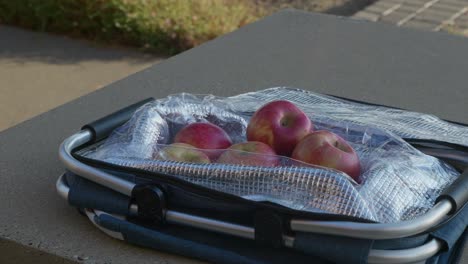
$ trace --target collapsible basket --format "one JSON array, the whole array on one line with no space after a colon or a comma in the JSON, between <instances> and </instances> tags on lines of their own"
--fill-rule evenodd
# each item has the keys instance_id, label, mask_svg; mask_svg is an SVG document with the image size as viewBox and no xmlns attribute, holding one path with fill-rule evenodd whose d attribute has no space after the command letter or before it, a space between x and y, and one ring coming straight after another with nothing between
<instances>
[{"instance_id":1,"label":"collapsible basket","mask_svg":"<svg viewBox=\"0 0 468 264\"><path fill-rule=\"evenodd\" d=\"M465 205L468 198L468 127L444 121L433 116L322 95L291 88L273 88L227 98L181 94L158 100L149 99L130 106L84 126L82 130L66 139L60 147L59 156L68 171L57 180L57 192L72 205L77 207L100 229L111 236L131 243L217 263L291 263L328 261L342 263L410 263L424 261L435 263L455 262L466 238L468 211ZM154 160L150 153L169 143L173 131L188 123L202 120L217 123L240 142L250 115L263 104L278 99L289 100L305 110L317 128L332 130L353 144L364 164L363 183L358 184L344 174L330 169L299 166L286 157L280 168L258 168L254 166L217 164L200 165Z\"/></svg>"}]
</instances>

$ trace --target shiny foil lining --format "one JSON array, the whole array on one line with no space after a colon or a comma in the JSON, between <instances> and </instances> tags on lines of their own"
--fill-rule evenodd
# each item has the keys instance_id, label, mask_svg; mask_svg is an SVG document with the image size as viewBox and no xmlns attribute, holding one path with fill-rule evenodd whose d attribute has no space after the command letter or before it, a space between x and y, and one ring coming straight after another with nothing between
<instances>
[{"instance_id":1,"label":"shiny foil lining","mask_svg":"<svg viewBox=\"0 0 468 264\"><path fill-rule=\"evenodd\" d=\"M294 209L352 216L385 223L412 219L430 209L443 189L455 180L459 173L449 165L433 157L423 154L401 138L433 139L468 146L468 128L446 122L429 115L377 106L370 106L296 89L280 87L224 98L207 95L178 94L151 102L141 107L128 122L114 131L107 140L82 150L78 154L91 158L123 166L142 169L149 171L168 173L186 181L219 191L239 196L249 200L273 202ZM277 167L263 167L240 164L233 165L216 163L198 164L157 159L157 153L170 142L177 131L191 122L211 122L223 128L235 142L245 141L245 131L250 117L259 107L268 102L281 99L289 100L302 109L311 119L316 130L323 129L330 130L344 138L354 147L360 158L362 170L359 185L342 172L326 168L305 166L287 157L280 157L282 163Z\"/></svg>"}]
</instances>

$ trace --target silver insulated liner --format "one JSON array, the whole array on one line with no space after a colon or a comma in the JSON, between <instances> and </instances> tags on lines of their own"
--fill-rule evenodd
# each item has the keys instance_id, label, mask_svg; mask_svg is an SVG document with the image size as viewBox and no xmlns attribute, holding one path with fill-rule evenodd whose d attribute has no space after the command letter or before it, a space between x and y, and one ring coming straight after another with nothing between
<instances>
[{"instance_id":1,"label":"silver insulated liner","mask_svg":"<svg viewBox=\"0 0 468 264\"><path fill-rule=\"evenodd\" d=\"M356 103L302 90L280 87L224 98L207 95L177 94L145 104L138 110L128 122L114 131L107 140L81 150L78 154L90 158L122 166L167 173L191 183L256 201L268 201L299 210L352 216L384 223L408 220L424 213L433 206L435 200L445 187L452 183L459 174L454 168L436 158L423 154L401 138L431 139L468 146L468 128L446 122L430 115ZM351 144L359 155L362 169L359 184L342 172L321 167L311 167L286 157L280 157L280 165L275 167L223 164L218 163L202 164L178 162L161 159L157 153L172 141L173 136L185 125L195 122L210 122L224 129L235 143L245 141L246 128L251 115L265 103L281 99L290 100L304 111L313 122L315 130L329 130L341 136Z\"/></svg>"}]
</instances>

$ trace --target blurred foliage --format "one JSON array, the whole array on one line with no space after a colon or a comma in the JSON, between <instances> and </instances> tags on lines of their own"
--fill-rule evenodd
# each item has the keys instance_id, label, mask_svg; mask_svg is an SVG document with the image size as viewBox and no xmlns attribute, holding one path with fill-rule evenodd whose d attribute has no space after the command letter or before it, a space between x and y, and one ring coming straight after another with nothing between
<instances>
[{"instance_id":1,"label":"blurred foliage","mask_svg":"<svg viewBox=\"0 0 468 264\"><path fill-rule=\"evenodd\" d=\"M460 35L466 37L468 37L468 29L465 27L460 26L455 23L454 24L450 24L443 27L444 30L452 34Z\"/></svg>"},{"instance_id":2,"label":"blurred foliage","mask_svg":"<svg viewBox=\"0 0 468 264\"><path fill-rule=\"evenodd\" d=\"M36 30L47 31L94 39L114 43L137 46L149 50L173 54L192 47L242 26L255 20L263 15L262 9L249 0L0 0L0 23L11 24Z\"/></svg>"}]
</instances>

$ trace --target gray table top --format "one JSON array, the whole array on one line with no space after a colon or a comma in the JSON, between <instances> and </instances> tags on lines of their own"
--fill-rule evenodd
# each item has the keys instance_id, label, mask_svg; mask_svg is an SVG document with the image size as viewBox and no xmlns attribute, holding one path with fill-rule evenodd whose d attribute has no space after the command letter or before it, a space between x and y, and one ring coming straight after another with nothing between
<instances>
[{"instance_id":1,"label":"gray table top","mask_svg":"<svg viewBox=\"0 0 468 264\"><path fill-rule=\"evenodd\" d=\"M57 158L57 149L62 140L79 129L82 124L146 97L163 97L169 94L184 92L211 94L226 96L276 86L290 86L435 114L443 118L468 123L467 107L468 41L462 38L441 34L402 29L391 26L331 16L293 11L284 11L200 46L110 85L100 90L66 104L0 133L0 237L64 257L82 256L90 263L192 263L192 260L135 247L110 239L101 233L56 195L54 187L55 181L63 169Z\"/></svg>"}]
</instances>

